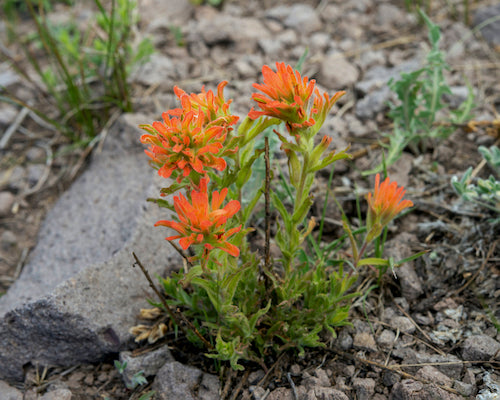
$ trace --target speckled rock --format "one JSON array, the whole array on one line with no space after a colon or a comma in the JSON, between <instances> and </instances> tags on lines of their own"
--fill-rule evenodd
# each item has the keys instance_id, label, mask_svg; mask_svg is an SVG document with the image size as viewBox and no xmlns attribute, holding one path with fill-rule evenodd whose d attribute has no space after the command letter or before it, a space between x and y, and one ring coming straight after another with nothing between
<instances>
[{"instance_id":1,"label":"speckled rock","mask_svg":"<svg viewBox=\"0 0 500 400\"><path fill-rule=\"evenodd\" d=\"M500 360L500 343L494 339L486 335L474 335L469 337L463 342L462 347L462 356L464 360L471 361L485 361L495 357L496 360Z\"/></svg>"}]
</instances>

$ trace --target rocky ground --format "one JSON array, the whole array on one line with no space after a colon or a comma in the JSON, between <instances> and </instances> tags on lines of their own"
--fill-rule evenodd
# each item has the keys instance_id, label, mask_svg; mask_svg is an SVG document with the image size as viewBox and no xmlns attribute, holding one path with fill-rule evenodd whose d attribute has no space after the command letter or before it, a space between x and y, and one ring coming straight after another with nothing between
<instances>
[{"instance_id":1,"label":"rocky ground","mask_svg":"<svg viewBox=\"0 0 500 400\"><path fill-rule=\"evenodd\" d=\"M471 3L470 25L463 24L463 2L432 2L431 18L443 29L442 47L450 67L447 77L454 94L447 101L459 103L466 97L466 84L473 86L476 96L475 121L485 121L475 132L459 127L448 140L432 143L421 154L407 153L388 171L403 186L417 207L391 230L386 250L397 259L425 249L428 254L402 267L352 307L353 326L342 329L327 349L310 351L300 360L289 353L275 362L267 374L257 369L239 375L223 370L220 378L169 334L162 347L136 348L127 333L144 298L140 274L131 268L130 252L145 253L143 261L153 268L165 254L152 255L163 244L163 234L151 229L154 211L142 204L155 184L138 140L137 124L159 119L160 113L174 106L173 84L197 93L203 84L212 89L222 80L229 80L226 96L234 99L232 111L243 116L249 111L253 83L260 80L261 65L282 61L294 65L308 48L308 56L302 71L329 92L347 90L324 129L339 149L351 143L354 162L337 164L334 182L337 197L346 210L355 210L355 189L361 194L373 184L359 173L378 164L382 155L376 144L381 134L391 132L386 103L391 97L385 82L420 66L428 49L427 33L414 13L391 1L226 1L222 7L194 6L186 1L140 0L137 36L150 35L157 50L147 65L132 74L135 114L119 117L111 129L103 131L91 157L82 148L66 152L67 142L30 113L0 102L0 124L4 132L0 140L0 292L10 291L0 299L0 377L0 399L137 399L154 389L157 399L354 399L417 399L500 398L500 281L499 226L491 223L492 214L462 202L451 189L450 178L480 164L478 145L490 146L499 140L498 108L500 104L499 56L500 36L499 22L491 21L481 30L473 28L500 12L492 0ZM0 83L23 98L40 99L33 87L14 75L5 61L0 66ZM333 207L327 210L326 241L339 235L340 212ZM92 6L82 1L73 13L80 22L92 17ZM134 389L127 389L135 372L144 369L149 383ZM324 200L326 180L320 177L315 187L318 215ZM53 19L68 18L69 9L61 4L54 12ZM367 291L375 281L368 270L359 283ZM129 365L122 377L112 362L119 357ZM63 338L78 331L84 332L71 344ZM484 166L478 174L487 177L491 172ZM155 272L164 273L170 268L163 265ZM19 51L14 44L4 51ZM116 309L112 318L105 312Z\"/></svg>"}]
</instances>

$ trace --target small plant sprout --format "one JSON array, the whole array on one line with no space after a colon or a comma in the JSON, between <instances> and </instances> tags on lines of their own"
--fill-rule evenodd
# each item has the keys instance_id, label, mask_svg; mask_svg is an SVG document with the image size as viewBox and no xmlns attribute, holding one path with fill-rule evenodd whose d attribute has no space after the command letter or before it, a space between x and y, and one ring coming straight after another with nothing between
<instances>
[{"instance_id":1,"label":"small plant sprout","mask_svg":"<svg viewBox=\"0 0 500 400\"><path fill-rule=\"evenodd\" d=\"M140 386L147 384L148 382L145 376L144 375L144 371L141 370L136 373L131 377L130 382L126 382L126 387L130 390L132 390ZM125 372L127 367L127 362L122 363L118 360L114 360L114 365L117 370L120 374L120 375L124 375Z\"/></svg>"},{"instance_id":2,"label":"small plant sprout","mask_svg":"<svg viewBox=\"0 0 500 400\"><path fill-rule=\"evenodd\" d=\"M233 369L242 370L250 361L267 370L268 362L290 348L303 355L306 347L324 346L336 333L336 328L349 323L349 309L352 299L358 296L355 287L359 266L398 266L398 262L377 257L364 258L372 251L369 246L389 223L413 203L403 198L405 190L387 178L382 182L377 174L374 191L368 195L367 228L352 232L346 220L344 235L323 250L316 243L317 257L306 254L305 243L308 238L314 243L315 218L309 214L314 201L310 190L318 171L350 157L346 149L331 149L332 137L325 135L317 137L322 125L336 102L346 92L340 91L331 96L320 91L315 82L285 63L276 63L276 72L268 66L262 67L263 82L252 85L258 91L251 96L256 105L236 128L238 117L230 112L231 100L226 100L222 91L228 82L220 82L216 93L203 90L197 94L188 94L176 86L174 90L181 107L163 113L163 121L141 126L146 132L141 138L152 165L160 176L168 180L158 199L150 199L166 209L171 217L155 224L176 233L165 238L185 257L185 269L160 279L163 291L158 302L151 301L153 306L172 319L172 323L183 330L194 345L204 348L207 357L229 362ZM265 245L261 251L254 251L249 234L256 230L254 214L262 196L265 204ZM288 161L288 176L282 175L282 182L273 179L269 141L276 144L272 151L282 151ZM130 329L141 341L150 336L146 324ZM279 253L274 259L270 254L271 242L278 247ZM344 244L351 247L351 255L338 251ZM152 285L152 281L135 254L136 261ZM253 179L252 168L257 168L262 179ZM356 237L365 232L364 241L359 246ZM271 237L271 224L276 233Z\"/></svg>"},{"instance_id":3,"label":"small plant sprout","mask_svg":"<svg viewBox=\"0 0 500 400\"><path fill-rule=\"evenodd\" d=\"M479 151L483 157L483 161L480 165L488 164L495 174L490 176L486 179L474 178L478 170L473 170L471 166L463 175L461 179L456 176L452 177L451 183L457 194L461 196L463 200L471 202L494 212L500 217L500 150L497 146L493 146L489 149L483 146L479 146ZM500 220L498 217L496 221Z\"/></svg>"},{"instance_id":4,"label":"small plant sprout","mask_svg":"<svg viewBox=\"0 0 500 400\"><path fill-rule=\"evenodd\" d=\"M386 135L389 141L388 145L383 145L386 149L384 161L373 169L364 173L365 175L380 172L397 161L401 156L404 149L408 148L413 152L418 154L421 148L426 148L432 140L443 140L453 133L456 124L462 124L470 118L472 109L474 105L474 95L470 87L467 99L456 109L452 109L442 100L445 94L451 95L451 89L445 79L445 71L450 68L445 61L445 56L439 47L441 35L439 26L433 23L421 9L420 14L428 29L431 48L427 55L426 60L422 68L408 73L402 73L400 79L389 81L389 87L396 94L398 101L390 104L390 110L388 115L394 123L394 131Z\"/></svg>"}]
</instances>

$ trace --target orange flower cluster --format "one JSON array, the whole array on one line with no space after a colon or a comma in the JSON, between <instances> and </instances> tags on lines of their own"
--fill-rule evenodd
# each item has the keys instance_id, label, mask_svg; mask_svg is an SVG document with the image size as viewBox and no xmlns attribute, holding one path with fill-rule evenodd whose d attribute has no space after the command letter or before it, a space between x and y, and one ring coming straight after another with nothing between
<instances>
[{"instance_id":1,"label":"orange flower cluster","mask_svg":"<svg viewBox=\"0 0 500 400\"><path fill-rule=\"evenodd\" d=\"M252 119L256 119L263 115L278 118L285 122L290 133L297 129L307 128L319 122L320 127L334 103L346 92L337 92L332 98L324 92L323 96L315 86L315 80L310 80L306 77L301 77L301 74L290 66L283 63L276 63L277 72L273 72L269 66L264 65L262 71L264 84L253 84L254 88L262 92L252 94L252 98L262 111L252 109L248 115ZM314 100L310 100L314 94Z\"/></svg>"},{"instance_id":2,"label":"orange flower cluster","mask_svg":"<svg viewBox=\"0 0 500 400\"><path fill-rule=\"evenodd\" d=\"M241 226L225 231L227 220L240 210L240 203L233 199L225 207L220 208L228 192L227 188L212 193L211 205L207 188L209 181L207 167L221 171L226 168L226 161L221 157L235 151L227 146L227 136L239 117L230 114L229 107L231 100L226 101L222 92L227 82L219 83L216 96L212 91L203 90L198 94L189 94L175 86L174 91L181 103L181 107L170 110L162 114L163 121L140 126L148 132L141 137L141 142L150 146L145 152L151 159L151 164L158 169L158 174L165 178L176 177L179 184L186 179L193 190L190 193L190 200L181 194L174 196L174 205L179 221L160 220L154 226L162 225L177 231L178 235L167 237L166 240L180 239L179 243L185 251L191 244L204 244L206 258L209 251L218 248L234 256L239 256L239 249L227 241L229 237L240 231Z\"/></svg>"},{"instance_id":3,"label":"orange flower cluster","mask_svg":"<svg viewBox=\"0 0 500 400\"><path fill-rule=\"evenodd\" d=\"M151 159L152 165L158 169L158 174L163 177L168 178L176 171L175 175L179 183L184 179L188 178L193 184L206 174L207 167L221 171L226 168L226 163L222 156L236 150L224 148L228 133L232 130L232 126L238 121L238 117L228 113L231 100L226 102L223 95L223 89L228 82L219 83L217 95L210 91L206 92L202 88L202 93L189 95L177 86L173 89L181 102L181 108L173 109L162 114L163 122L155 122L150 125L141 125L141 128L147 131L141 138L142 144L149 144L149 148L145 152ZM191 176L193 170L197 176Z\"/></svg>"},{"instance_id":4,"label":"orange flower cluster","mask_svg":"<svg viewBox=\"0 0 500 400\"><path fill-rule=\"evenodd\" d=\"M236 200L229 201L224 208L220 208L227 194L228 189L224 188L221 192L214 191L212 195L212 200L210 205L207 190L208 178L202 178L200 182L200 191L194 190L191 193L192 204L181 194L178 196L174 196L174 206L179 218L179 222L164 220L158 221L155 226L162 225L173 229L178 232L178 235L167 237L166 240L171 240L180 239L179 243L185 251L192 244L203 244L208 251L218 248L235 257L239 255L239 249L234 245L228 242L227 239L241 230L241 226L230 229L226 232L225 227L227 220L240 210L240 203Z\"/></svg>"},{"instance_id":5,"label":"orange flower cluster","mask_svg":"<svg viewBox=\"0 0 500 400\"><path fill-rule=\"evenodd\" d=\"M401 212L407 208L413 206L412 200L402 200L405 193L404 187L398 187L397 182L391 182L388 177L380 184L380 174L377 174L375 180L375 186L373 194L370 192L367 196L367 200L369 207L367 217L367 229L369 233L374 228L374 233L371 239L379 235L383 228Z\"/></svg>"}]
</instances>

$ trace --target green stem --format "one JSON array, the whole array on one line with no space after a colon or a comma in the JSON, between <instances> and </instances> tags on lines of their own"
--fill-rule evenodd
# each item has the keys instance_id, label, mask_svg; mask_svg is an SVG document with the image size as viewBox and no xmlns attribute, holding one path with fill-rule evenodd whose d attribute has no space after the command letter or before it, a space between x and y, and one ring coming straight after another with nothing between
<instances>
[{"instance_id":1,"label":"green stem","mask_svg":"<svg viewBox=\"0 0 500 400\"><path fill-rule=\"evenodd\" d=\"M296 197L294 207L294 212L300 207L304 194L305 185L306 179L309 174L309 154L307 153L303 153L303 166L298 187L297 186Z\"/></svg>"}]
</instances>

